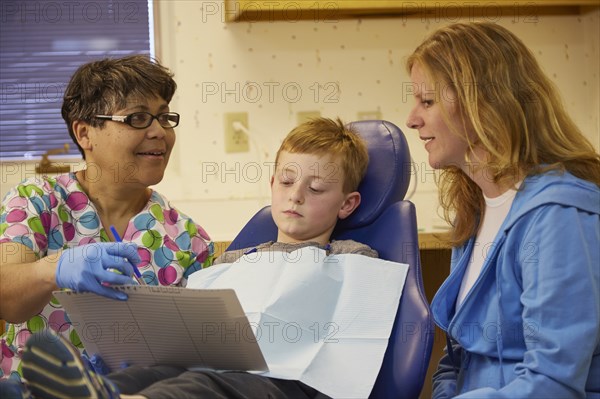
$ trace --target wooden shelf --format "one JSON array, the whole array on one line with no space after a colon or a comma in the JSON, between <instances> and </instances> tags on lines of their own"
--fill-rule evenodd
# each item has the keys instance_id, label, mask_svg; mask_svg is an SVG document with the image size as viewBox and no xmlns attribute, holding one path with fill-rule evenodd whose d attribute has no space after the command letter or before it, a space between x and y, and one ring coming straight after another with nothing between
<instances>
[{"instance_id":1,"label":"wooden shelf","mask_svg":"<svg viewBox=\"0 0 600 399\"><path fill-rule=\"evenodd\" d=\"M444 237L445 233L441 232L437 232L433 233L418 233L419 247L420 250L430 250L451 249L451 247Z\"/></svg>"},{"instance_id":2,"label":"wooden shelf","mask_svg":"<svg viewBox=\"0 0 600 399\"><path fill-rule=\"evenodd\" d=\"M599 0L541 0L537 1L517 0L496 0L491 4L469 1L424 0L416 1L390 0L224 0L225 10L225 21L230 22L263 22L286 21L291 22L303 20L324 21L333 21L350 18L384 17L427 18L434 20L455 20L461 17L476 18L480 16L493 22L503 16L517 17L523 21L531 20L533 22L539 15L560 14L581 14L589 8L600 7Z\"/></svg>"}]
</instances>

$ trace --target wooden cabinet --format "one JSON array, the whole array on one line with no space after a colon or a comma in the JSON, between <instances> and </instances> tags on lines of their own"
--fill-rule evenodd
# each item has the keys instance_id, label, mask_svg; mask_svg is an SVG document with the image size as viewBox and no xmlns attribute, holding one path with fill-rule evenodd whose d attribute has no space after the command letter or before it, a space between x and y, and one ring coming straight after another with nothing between
<instances>
[{"instance_id":1,"label":"wooden cabinet","mask_svg":"<svg viewBox=\"0 0 600 399\"><path fill-rule=\"evenodd\" d=\"M484 18L493 21L503 16L518 16L521 20L534 19L539 15L550 14L577 14L582 13L586 6L599 6L598 0L541 0L537 1L517 0L496 0L492 2L428 0L409 1L397 0L224 0L224 14L226 22L233 22L286 21L291 22L303 20L326 21L335 21L340 19L384 16L389 17L396 16L408 18L428 18L433 20L465 18Z\"/></svg>"},{"instance_id":2,"label":"wooden cabinet","mask_svg":"<svg viewBox=\"0 0 600 399\"><path fill-rule=\"evenodd\" d=\"M428 302L431 303L432 299L439 288L449 274L451 257L451 250L447 243L436 234L428 233L420 233L419 238L420 255L423 284ZM436 326L434 332L434 339L432 352L423 389L419 399L428 399L432 397L432 377L437 368L439 361L443 355L446 343L445 336L442 330Z\"/></svg>"}]
</instances>

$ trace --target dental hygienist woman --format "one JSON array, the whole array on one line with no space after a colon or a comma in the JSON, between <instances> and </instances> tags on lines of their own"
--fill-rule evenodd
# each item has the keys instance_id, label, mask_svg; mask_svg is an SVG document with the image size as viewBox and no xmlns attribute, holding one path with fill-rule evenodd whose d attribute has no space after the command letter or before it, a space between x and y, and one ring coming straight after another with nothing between
<instances>
[{"instance_id":1,"label":"dental hygienist woman","mask_svg":"<svg viewBox=\"0 0 600 399\"><path fill-rule=\"evenodd\" d=\"M24 343L30 335L47 327L63 334L75 346L82 349L81 342L61 306L53 299L52 291L63 288L79 291L88 291L119 300L126 300L128 295L110 286L117 284L131 284L135 266L148 285L185 285L188 275L212 262L212 244L202 228L172 206L166 198L149 187L162 180L175 140L175 130L181 117L168 106L177 87L171 72L163 66L147 57L136 55L118 59L107 59L91 62L80 67L72 77L65 91L62 114L70 134L85 159L86 168L77 172L51 177L37 177L26 180L10 191L4 199L0 212L0 317L9 322L0 342L0 377L20 378L20 356ZM118 243L109 226L113 226L124 241Z\"/></svg>"}]
</instances>

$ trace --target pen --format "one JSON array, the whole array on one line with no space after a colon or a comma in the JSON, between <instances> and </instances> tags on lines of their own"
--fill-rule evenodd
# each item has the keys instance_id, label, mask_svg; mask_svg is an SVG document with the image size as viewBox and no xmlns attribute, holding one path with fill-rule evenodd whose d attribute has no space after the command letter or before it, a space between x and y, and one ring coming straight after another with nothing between
<instances>
[{"instance_id":1,"label":"pen","mask_svg":"<svg viewBox=\"0 0 600 399\"><path fill-rule=\"evenodd\" d=\"M142 276L138 269L135 265L132 265L135 279L140 285L146 285L145 281ZM118 242L122 242L122 239L118 233L115 227L111 225L110 229L117 243Z\"/></svg>"}]
</instances>

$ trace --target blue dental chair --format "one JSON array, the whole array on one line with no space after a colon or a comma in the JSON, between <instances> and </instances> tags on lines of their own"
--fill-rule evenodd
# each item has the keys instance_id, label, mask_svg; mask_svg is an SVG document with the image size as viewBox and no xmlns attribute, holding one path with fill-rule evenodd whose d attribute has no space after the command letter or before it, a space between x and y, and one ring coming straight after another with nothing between
<instances>
[{"instance_id":1,"label":"blue dental chair","mask_svg":"<svg viewBox=\"0 0 600 399\"><path fill-rule=\"evenodd\" d=\"M366 175L359 188L363 200L356 211L346 219L339 221L331 240L351 239L364 243L377 250L382 259L409 264L409 270L383 362L370 397L375 398L418 398L424 383L432 348L434 327L422 282L415 207L411 202L403 200L409 186L411 171L411 158L405 137L401 130L391 122L375 120L354 122L349 125L367 141L370 159ZM245 226L227 249L233 250L256 246L261 243L277 239L277 228L272 219L270 207L268 206L258 212Z\"/></svg>"}]
</instances>

